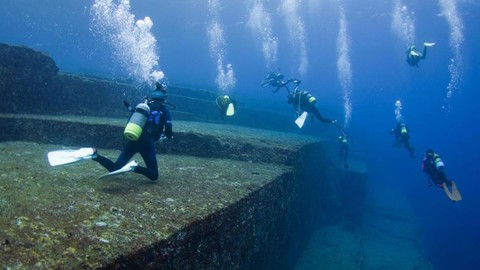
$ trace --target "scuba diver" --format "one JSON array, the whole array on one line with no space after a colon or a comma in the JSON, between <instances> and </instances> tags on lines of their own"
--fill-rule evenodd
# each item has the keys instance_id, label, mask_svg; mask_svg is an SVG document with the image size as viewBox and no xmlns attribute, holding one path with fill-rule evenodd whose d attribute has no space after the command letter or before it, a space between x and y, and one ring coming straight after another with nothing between
<instances>
[{"instance_id":1,"label":"scuba diver","mask_svg":"<svg viewBox=\"0 0 480 270\"><path fill-rule=\"evenodd\" d=\"M297 115L297 118L295 122L300 128L303 126L305 120L308 113L312 114L318 119L322 122L327 123L333 124L340 128L337 124L337 120L331 120L323 117L315 105L317 99L311 95L308 91L304 90L299 90L298 87L301 81L296 79L290 79L286 81L283 81L284 77L281 73L276 74L270 73L261 83L262 87L268 86L277 87L273 92L274 93L278 92L279 89L284 88L287 90L288 96L288 103L293 105ZM294 87L292 91L288 88L288 83L293 83Z\"/></svg>"},{"instance_id":2,"label":"scuba diver","mask_svg":"<svg viewBox=\"0 0 480 270\"><path fill-rule=\"evenodd\" d=\"M461 194L460 194L454 181L448 180L445 173L444 164L439 154L435 153L431 148L425 151L425 155L422 161L422 170L430 177L429 183L433 182L434 184L443 189L445 193L452 201L456 202L462 200ZM452 191L448 190L451 186Z\"/></svg>"},{"instance_id":3,"label":"scuba diver","mask_svg":"<svg viewBox=\"0 0 480 270\"><path fill-rule=\"evenodd\" d=\"M403 146L402 145L409 151L411 159L412 158L414 158L414 149L410 144L409 139L410 139L408 126L403 122L405 121L399 121L394 129L391 130L390 134L394 134L395 136L395 142L391 145L399 148Z\"/></svg>"},{"instance_id":4,"label":"scuba diver","mask_svg":"<svg viewBox=\"0 0 480 270\"><path fill-rule=\"evenodd\" d=\"M348 163L347 162L349 152L350 138L346 133L342 133L338 138L339 146L339 159L340 163L343 163L344 168L346 171L349 167Z\"/></svg>"},{"instance_id":5,"label":"scuba diver","mask_svg":"<svg viewBox=\"0 0 480 270\"><path fill-rule=\"evenodd\" d=\"M261 84L262 87L269 86L276 87L276 89L272 91L274 93L278 92L279 89L283 87L286 87L286 85L295 80L288 80L287 82L283 81L284 77L284 75L280 73L275 74L275 73L271 72L273 73L268 74ZM287 91L290 92L288 89L287 87ZM299 83L301 82L299 81L298 81Z\"/></svg>"},{"instance_id":6,"label":"scuba diver","mask_svg":"<svg viewBox=\"0 0 480 270\"><path fill-rule=\"evenodd\" d=\"M424 45L423 53L419 53L421 52L417 51L416 46L412 45L407 49L406 54L406 60L409 65L418 67L418 62L421 60L425 59L427 55L427 48L435 45L435 43L429 43L425 42Z\"/></svg>"},{"instance_id":7,"label":"scuba diver","mask_svg":"<svg viewBox=\"0 0 480 270\"><path fill-rule=\"evenodd\" d=\"M124 104L132 113L125 128L124 134L126 141L120 154L115 163L101 155L94 148L93 160L99 163L108 170L111 174L128 172L132 171L143 175L147 177L151 180L158 180L158 167L156 155L155 144L158 140L172 140L172 123L169 109L165 105L167 97L167 90L166 85L156 82L156 89L147 96L145 102L138 104L134 109L124 100ZM136 153L140 153L146 165L146 168L138 165L136 160L129 161Z\"/></svg>"},{"instance_id":8,"label":"scuba diver","mask_svg":"<svg viewBox=\"0 0 480 270\"><path fill-rule=\"evenodd\" d=\"M222 118L234 116L237 106L236 100L227 95L223 95L216 98L216 103L219 110Z\"/></svg>"}]
</instances>

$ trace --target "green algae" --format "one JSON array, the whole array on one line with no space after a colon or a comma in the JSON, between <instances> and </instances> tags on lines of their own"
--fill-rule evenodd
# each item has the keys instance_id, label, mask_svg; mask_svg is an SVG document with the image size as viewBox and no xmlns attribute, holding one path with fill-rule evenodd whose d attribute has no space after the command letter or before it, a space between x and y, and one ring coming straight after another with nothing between
<instances>
[{"instance_id":1,"label":"green algae","mask_svg":"<svg viewBox=\"0 0 480 270\"><path fill-rule=\"evenodd\" d=\"M47 164L46 155L48 151L61 149L61 146L19 142L0 143L1 158L0 191L1 196L0 229L1 250L0 255L1 267L10 269L93 268L102 266L112 259L126 253L132 252L152 243L169 237L183 227L231 205L291 169L285 166L219 159L164 155L158 155L160 181L153 182L140 175L131 173L106 180L98 180L99 176L105 173L105 169L95 162L88 160L65 166L51 167ZM118 155L119 151L99 149L101 153L113 159Z\"/></svg>"}]
</instances>

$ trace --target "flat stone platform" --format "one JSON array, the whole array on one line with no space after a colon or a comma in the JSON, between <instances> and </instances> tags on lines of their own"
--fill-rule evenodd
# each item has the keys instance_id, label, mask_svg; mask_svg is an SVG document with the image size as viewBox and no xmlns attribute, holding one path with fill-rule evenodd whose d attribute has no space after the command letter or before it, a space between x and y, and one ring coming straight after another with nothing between
<instances>
[{"instance_id":1,"label":"flat stone platform","mask_svg":"<svg viewBox=\"0 0 480 270\"><path fill-rule=\"evenodd\" d=\"M46 152L62 148L62 146L20 142L6 142L0 144L1 157L0 162L0 238L2 242L0 257L2 268L32 267L69 269L84 267L98 267L106 264L121 255L135 252L152 243L167 239L186 226L234 204L246 196L281 176L291 168L281 165L261 164L222 159L212 159L174 155L158 155L160 181L153 182L140 175L132 173L104 180L98 180L99 176L105 173L105 169L95 162L89 160L66 166L50 167L46 160ZM99 149L105 155L116 159L119 151Z\"/></svg>"},{"instance_id":2,"label":"flat stone platform","mask_svg":"<svg viewBox=\"0 0 480 270\"><path fill-rule=\"evenodd\" d=\"M104 180L97 179L107 171L94 161L87 160L65 166L49 167L46 156L49 151L84 146L96 146L102 154L115 160L119 153L124 119L81 117L61 117L30 115L4 115L0 116L0 128L4 131L0 145L0 266L4 269L190 269L247 269L253 266L262 268L284 254L280 251L282 243L288 243L293 231L302 229L300 214L295 210L301 202L319 194L303 179L308 170L323 170L325 157L311 158L313 153L324 148L324 142L317 138L226 125L182 122L174 122L174 141L158 144L159 181L151 181L140 175L132 173ZM299 164L307 165L311 163L317 165L297 174ZM315 176L328 181L327 172ZM140 156L135 158L143 162Z\"/></svg>"}]
</instances>

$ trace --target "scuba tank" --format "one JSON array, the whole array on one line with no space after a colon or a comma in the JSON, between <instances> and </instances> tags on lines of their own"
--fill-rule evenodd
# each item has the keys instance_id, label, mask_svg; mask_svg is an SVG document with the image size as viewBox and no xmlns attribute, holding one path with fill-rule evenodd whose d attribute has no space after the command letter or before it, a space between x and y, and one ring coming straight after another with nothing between
<instances>
[{"instance_id":1,"label":"scuba tank","mask_svg":"<svg viewBox=\"0 0 480 270\"><path fill-rule=\"evenodd\" d=\"M314 97L309 93L305 91L303 92L305 93L302 93L306 101L308 101L308 103L315 104L316 102L316 98Z\"/></svg>"},{"instance_id":2,"label":"scuba tank","mask_svg":"<svg viewBox=\"0 0 480 270\"><path fill-rule=\"evenodd\" d=\"M402 135L404 134L408 134L406 133L408 132L405 124L403 123L401 123L400 126L400 131Z\"/></svg>"},{"instance_id":3,"label":"scuba tank","mask_svg":"<svg viewBox=\"0 0 480 270\"><path fill-rule=\"evenodd\" d=\"M150 113L150 109L148 105L145 103L141 103L136 106L134 113L131 116L125 128L124 132L124 136L128 139L133 141L137 141L140 137L143 131L144 126L147 120Z\"/></svg>"},{"instance_id":4,"label":"scuba tank","mask_svg":"<svg viewBox=\"0 0 480 270\"><path fill-rule=\"evenodd\" d=\"M439 167L444 167L444 164L440 156L435 154L433 157L433 162L436 168L439 169L441 168Z\"/></svg>"}]
</instances>

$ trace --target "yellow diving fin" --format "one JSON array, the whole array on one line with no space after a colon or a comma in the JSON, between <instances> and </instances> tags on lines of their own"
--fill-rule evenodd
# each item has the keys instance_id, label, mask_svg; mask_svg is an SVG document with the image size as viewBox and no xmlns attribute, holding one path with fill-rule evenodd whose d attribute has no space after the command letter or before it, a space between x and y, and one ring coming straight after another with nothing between
<instances>
[{"instance_id":1,"label":"yellow diving fin","mask_svg":"<svg viewBox=\"0 0 480 270\"><path fill-rule=\"evenodd\" d=\"M460 193L457 188L456 184L453 180L452 182L452 195L454 196L455 200L455 201L459 201L462 200L462 197Z\"/></svg>"},{"instance_id":2,"label":"yellow diving fin","mask_svg":"<svg viewBox=\"0 0 480 270\"><path fill-rule=\"evenodd\" d=\"M459 192L454 181L452 181L452 192L449 190L446 183L442 183L442 187L445 193L449 199L455 202L462 200L461 194Z\"/></svg>"}]
</instances>

